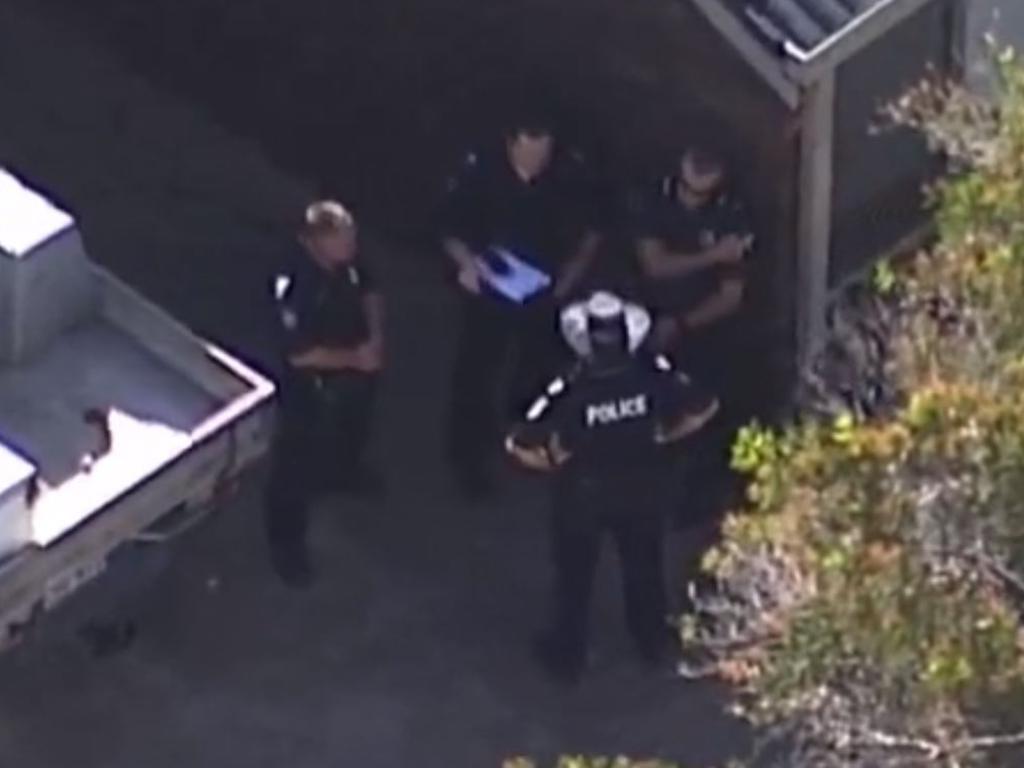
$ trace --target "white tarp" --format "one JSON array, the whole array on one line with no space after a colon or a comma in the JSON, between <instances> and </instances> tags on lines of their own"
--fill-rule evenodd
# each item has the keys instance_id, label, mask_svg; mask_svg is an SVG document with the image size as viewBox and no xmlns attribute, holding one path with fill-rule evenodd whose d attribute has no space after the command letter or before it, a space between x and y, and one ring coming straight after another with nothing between
<instances>
[{"instance_id":1,"label":"white tarp","mask_svg":"<svg viewBox=\"0 0 1024 768\"><path fill-rule=\"evenodd\" d=\"M7 171L0 167L0 251L17 258L24 255L74 224L70 215L33 190L27 187Z\"/></svg>"},{"instance_id":2,"label":"white tarp","mask_svg":"<svg viewBox=\"0 0 1024 768\"><path fill-rule=\"evenodd\" d=\"M188 432L174 429L162 424L141 419L113 408L108 416L112 442L110 452L96 460L89 471L80 472L58 486L44 489L33 511L32 522L34 543L45 547L132 488L154 475L171 461L184 453L193 444Z\"/></svg>"}]
</instances>

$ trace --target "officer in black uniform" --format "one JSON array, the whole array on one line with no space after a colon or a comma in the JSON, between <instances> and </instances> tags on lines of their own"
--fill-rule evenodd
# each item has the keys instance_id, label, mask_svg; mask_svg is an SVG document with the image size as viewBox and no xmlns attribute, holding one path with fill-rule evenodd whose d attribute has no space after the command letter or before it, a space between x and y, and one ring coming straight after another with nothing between
<instances>
[{"instance_id":1,"label":"officer in black uniform","mask_svg":"<svg viewBox=\"0 0 1024 768\"><path fill-rule=\"evenodd\" d=\"M298 587L309 585L312 577L306 539L309 505L317 494L330 489L366 496L380 494L383 483L364 461L377 380L383 363L383 301L358 249L356 225L348 211L336 201L319 201L308 208L298 237L303 250L274 281L274 299L282 330L285 363L280 382L281 405L267 503L267 527L273 565L286 584Z\"/></svg>"},{"instance_id":2,"label":"officer in black uniform","mask_svg":"<svg viewBox=\"0 0 1024 768\"><path fill-rule=\"evenodd\" d=\"M717 399L698 389L664 357L642 354L641 345L651 324L646 310L601 291L584 303L572 305L563 312L563 330L581 359L564 375L554 380L505 443L509 452L526 468L556 472L553 498L552 533L556 586L556 618L550 630L540 638L536 649L544 666L554 677L574 683L585 667L589 602L602 533L609 530L618 545L623 572L628 626L642 659L659 663L672 648L673 632L666 623L667 605L663 577L661 488L671 471L669 447L701 428L717 412Z\"/></svg>"},{"instance_id":3,"label":"officer in black uniform","mask_svg":"<svg viewBox=\"0 0 1024 768\"><path fill-rule=\"evenodd\" d=\"M458 174L451 181L441 224L443 248L456 272L461 314L448 424L448 454L463 491L473 499L488 495L492 485L491 471L495 445L500 444L499 399L506 393L505 419L518 412L564 351L557 338L556 306L576 290L592 262L600 241L596 228L596 193L580 154L557 144L549 121L536 112L513 123L499 148L467 156ZM486 282L482 265L494 263L488 257L497 247L508 251L551 277L551 285L520 304L498 295ZM512 381L503 382L500 374L512 357Z\"/></svg>"},{"instance_id":4,"label":"officer in black uniform","mask_svg":"<svg viewBox=\"0 0 1024 768\"><path fill-rule=\"evenodd\" d=\"M714 354L727 334L735 332L735 321L741 309L753 240L752 227L746 207L728 186L724 162L712 151L693 146L683 154L677 172L662 179L655 195L645 203L636 220L637 252L644 293L657 315L653 341L661 350L687 351L688 365L701 369L714 385L727 385L728 354Z\"/></svg>"},{"instance_id":5,"label":"officer in black uniform","mask_svg":"<svg viewBox=\"0 0 1024 768\"><path fill-rule=\"evenodd\" d=\"M695 145L684 152L676 172L662 179L656 194L650 197L634 220L642 294L655 311L655 328L651 338L654 349L673 354L691 373L714 390L722 400L723 418L701 436L701 449L692 451L689 475L703 489L703 494L687 493L687 503L678 508L680 526L715 526L714 518L739 486L728 468L730 445L736 427L747 417L744 390L750 386L745 373L749 367L749 328L742 327L741 318L753 244L752 225L745 205L729 186L724 162L715 151ZM714 531L704 531L702 538L713 539Z\"/></svg>"}]
</instances>

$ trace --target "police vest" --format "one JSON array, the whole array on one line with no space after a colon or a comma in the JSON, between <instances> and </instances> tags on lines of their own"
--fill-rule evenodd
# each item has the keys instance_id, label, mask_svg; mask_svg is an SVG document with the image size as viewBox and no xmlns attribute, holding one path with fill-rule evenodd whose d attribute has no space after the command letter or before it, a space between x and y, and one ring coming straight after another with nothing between
<instances>
[{"instance_id":1,"label":"police vest","mask_svg":"<svg viewBox=\"0 0 1024 768\"><path fill-rule=\"evenodd\" d=\"M585 423L588 428L596 426L605 426L625 421L646 417L650 411L649 399L647 394L642 393L633 396L614 399L601 402L587 404L585 410Z\"/></svg>"}]
</instances>

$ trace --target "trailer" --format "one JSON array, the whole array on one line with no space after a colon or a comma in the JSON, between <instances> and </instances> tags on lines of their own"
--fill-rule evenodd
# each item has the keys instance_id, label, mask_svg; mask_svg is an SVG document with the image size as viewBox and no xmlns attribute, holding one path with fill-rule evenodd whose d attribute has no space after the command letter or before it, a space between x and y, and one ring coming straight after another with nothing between
<instances>
[{"instance_id":1,"label":"trailer","mask_svg":"<svg viewBox=\"0 0 1024 768\"><path fill-rule=\"evenodd\" d=\"M75 219L11 173L0 168L0 650L19 640L34 621L103 572L109 557L121 546L140 541L160 544L195 526L229 490L239 475L266 452L271 437L275 388L271 381L224 350L200 338L88 257Z\"/></svg>"}]
</instances>

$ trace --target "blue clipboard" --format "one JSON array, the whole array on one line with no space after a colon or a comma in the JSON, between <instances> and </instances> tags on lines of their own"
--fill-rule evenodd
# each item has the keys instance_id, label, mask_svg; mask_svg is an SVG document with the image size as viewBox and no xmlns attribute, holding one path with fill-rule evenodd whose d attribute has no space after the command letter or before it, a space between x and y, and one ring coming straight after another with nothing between
<instances>
[{"instance_id":1,"label":"blue clipboard","mask_svg":"<svg viewBox=\"0 0 1024 768\"><path fill-rule=\"evenodd\" d=\"M491 247L487 253L487 258L479 259L478 265L485 282L501 296L520 305L552 285L552 277L507 249L499 247Z\"/></svg>"}]
</instances>

